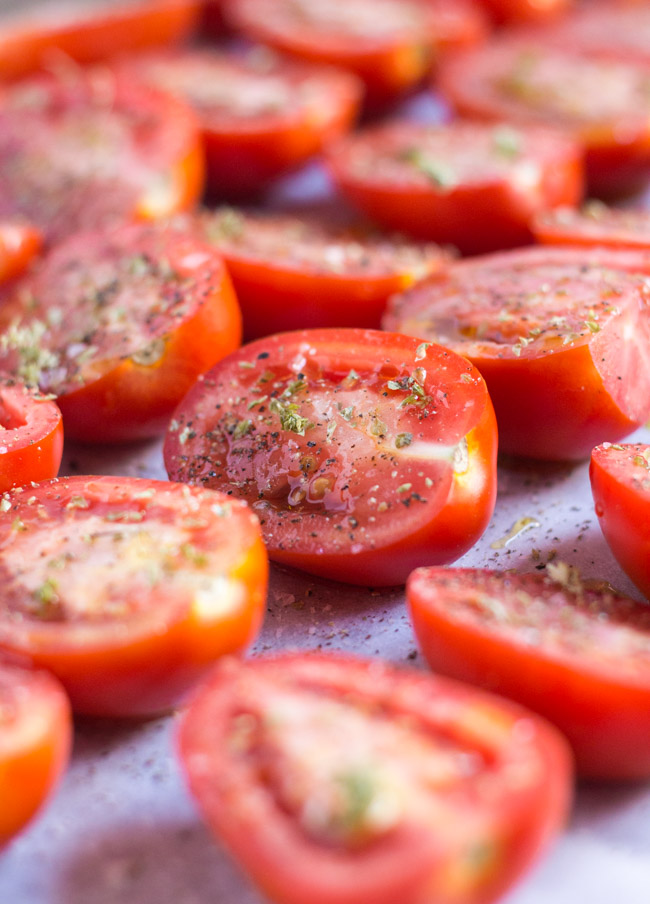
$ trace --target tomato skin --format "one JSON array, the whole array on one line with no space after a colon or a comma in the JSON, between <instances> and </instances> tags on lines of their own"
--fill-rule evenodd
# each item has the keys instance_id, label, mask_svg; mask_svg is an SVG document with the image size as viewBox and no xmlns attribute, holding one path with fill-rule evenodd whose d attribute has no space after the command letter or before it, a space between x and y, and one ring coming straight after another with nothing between
<instances>
[{"instance_id":1,"label":"tomato skin","mask_svg":"<svg viewBox=\"0 0 650 904\"><path fill-rule=\"evenodd\" d=\"M14 491L7 498L12 506L0 516L6 534L19 518L21 535L44 544L43 531L72 531L75 520L103 519L105 533L109 524L135 522L154 532L176 520L184 532L179 540L181 577L206 570L210 599L201 598L201 585L175 588L172 572L148 591L120 571L128 565L128 554L117 559L113 577L128 609L144 602L142 609L103 617L101 592L88 587L89 612L66 617L32 614L33 594L23 590L19 603L29 611L21 620L11 616L13 586L7 579L0 597L0 651L18 655L55 674L66 689L75 712L102 717L145 717L160 714L176 704L221 655L241 653L254 639L262 623L269 565L257 521L245 505L213 493L146 479L84 476L60 479L29 488L37 503L30 505ZM22 564L11 559L11 542L0 548L0 562L5 578L14 579Z\"/></svg>"},{"instance_id":2,"label":"tomato skin","mask_svg":"<svg viewBox=\"0 0 650 904\"><path fill-rule=\"evenodd\" d=\"M0 493L4 493L14 487L55 477L59 469L63 448L63 424L60 410L54 402L41 396L38 392L29 389L23 384L0 373L0 429L0 483Z\"/></svg>"},{"instance_id":3,"label":"tomato skin","mask_svg":"<svg viewBox=\"0 0 650 904\"><path fill-rule=\"evenodd\" d=\"M6 707L4 716L0 721L0 821L0 850L33 818L59 780L67 764L72 741L72 724L69 701L60 685L54 677L43 671L34 671L0 656L0 699Z\"/></svg>"},{"instance_id":4,"label":"tomato skin","mask_svg":"<svg viewBox=\"0 0 650 904\"><path fill-rule=\"evenodd\" d=\"M448 680L349 657L287 654L273 658L258 658L239 665L225 661L196 694L184 716L179 733L180 755L193 793L209 825L268 898L278 904L352 904L360 900L388 904L414 904L428 900L441 904L488 904L505 892L546 846L565 818L570 792L570 760L563 740L545 723L504 701ZM341 844L323 844L277 802L273 785L263 787L254 768L257 750L242 752L229 745L234 717L239 713L263 719L275 691L287 690L314 695L314 709L322 699L396 720L405 717L411 726L485 755L494 795L487 806L479 783L469 806L473 818L484 821L484 840L492 857L488 868L470 866L461 825L467 808L462 781L455 785L454 840L449 846L438 836L439 828L411 823L408 812L385 836L351 848ZM528 780L518 789L505 790L500 780L514 763L528 772ZM250 689L264 688L259 706L250 700Z\"/></svg>"},{"instance_id":5,"label":"tomato skin","mask_svg":"<svg viewBox=\"0 0 650 904\"><path fill-rule=\"evenodd\" d=\"M4 283L21 274L40 250L42 242L41 234L37 229L25 223L8 221L0 221L0 284Z\"/></svg>"},{"instance_id":6,"label":"tomato skin","mask_svg":"<svg viewBox=\"0 0 650 904\"><path fill-rule=\"evenodd\" d=\"M573 0L522 0L482 0L482 3L497 24L518 25L533 23L540 24L560 17L573 4Z\"/></svg>"},{"instance_id":7,"label":"tomato skin","mask_svg":"<svg viewBox=\"0 0 650 904\"><path fill-rule=\"evenodd\" d=\"M406 337L373 330L305 330L271 336L246 346L207 373L178 406L162 450L170 479L214 487L247 499L260 517L271 559L322 576L361 585L388 586L402 583L416 564L449 562L465 553L484 531L494 507L496 492L496 433L493 409L482 381L472 367L445 349ZM303 434L283 425L271 402L284 399L295 370L295 361L304 359L306 375L296 401L313 408L317 423L309 422ZM425 408L404 412L399 406L409 394L392 397L393 387L383 390L385 379L403 381L419 363L427 375ZM383 418L395 417L394 429L384 424L373 434L376 413L385 398ZM422 414L435 396L443 399L435 420ZM354 396L348 398L344 382L350 372L360 381ZM398 454L400 435L414 448ZM353 456L368 465L364 471L353 460ZM259 384L270 371L270 385ZM325 432L333 423L339 434ZM340 391L345 402L335 402Z\"/></svg>"},{"instance_id":8,"label":"tomato skin","mask_svg":"<svg viewBox=\"0 0 650 904\"><path fill-rule=\"evenodd\" d=\"M630 668L626 657L633 655L624 645L605 660L606 637L620 622L647 639L650 635L650 613L646 605L604 592L585 590L576 595L546 575L501 573L477 569L416 569L407 583L407 601L418 642L432 670L503 695L543 715L563 732L574 750L578 774L591 779L636 780L650 777L650 671L636 650L637 670ZM561 635L580 614L584 617L583 638L574 631L565 642ZM531 600L527 607L547 608L534 619L521 614L522 594Z\"/></svg>"},{"instance_id":9,"label":"tomato skin","mask_svg":"<svg viewBox=\"0 0 650 904\"><path fill-rule=\"evenodd\" d=\"M626 210L612 208L598 202L590 202L581 211L570 208L560 208L554 211L545 211L536 216L532 225L536 240L544 244L639 250L647 252L647 260L650 261L650 213L643 210Z\"/></svg>"}]
</instances>

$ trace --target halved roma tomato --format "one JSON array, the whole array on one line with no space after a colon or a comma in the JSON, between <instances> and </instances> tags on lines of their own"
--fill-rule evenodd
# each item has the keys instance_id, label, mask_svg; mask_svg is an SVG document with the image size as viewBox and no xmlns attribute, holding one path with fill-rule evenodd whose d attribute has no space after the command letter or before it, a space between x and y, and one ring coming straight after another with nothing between
<instances>
[{"instance_id":1,"label":"halved roma tomato","mask_svg":"<svg viewBox=\"0 0 650 904\"><path fill-rule=\"evenodd\" d=\"M27 483L51 478L57 475L61 461L63 446L63 427L61 413L58 407L51 399L28 387L23 383L0 373L0 493Z\"/></svg>"},{"instance_id":2,"label":"halved roma tomato","mask_svg":"<svg viewBox=\"0 0 650 904\"><path fill-rule=\"evenodd\" d=\"M157 714L175 704L216 659L225 654L240 652L254 639L262 620L266 593L267 559L256 518L244 504L208 490L136 478L84 476L58 479L4 494L0 506L0 651L19 654L54 673L65 686L76 712L104 716L139 716Z\"/></svg>"},{"instance_id":3,"label":"halved roma tomato","mask_svg":"<svg viewBox=\"0 0 650 904\"><path fill-rule=\"evenodd\" d=\"M548 207L576 203L582 198L583 182L582 151L574 141L560 133L541 128L454 121L443 125L426 125L399 121L344 138L331 148L328 158L335 182L349 199L381 225L422 239L453 244L465 253L496 250L528 243L533 239L529 223L535 212Z\"/></svg>"},{"instance_id":4,"label":"halved roma tomato","mask_svg":"<svg viewBox=\"0 0 650 904\"><path fill-rule=\"evenodd\" d=\"M224 0L224 11L230 22L248 36L290 54L316 62L335 64L352 72L362 80L366 89L366 102L371 106L382 105L417 85L431 68L435 51L446 43L453 47L470 45L484 37L484 21L475 5L467 0L455 0L454 5L438 0Z\"/></svg>"},{"instance_id":5,"label":"halved roma tomato","mask_svg":"<svg viewBox=\"0 0 650 904\"><path fill-rule=\"evenodd\" d=\"M0 22L0 77L11 78L22 76L56 61L60 53L76 61L86 63L103 60L118 53L182 40L188 36L198 22L202 0L135 0L116 2L93 3L91 10L86 0L78 0L76 9L72 8L69 0L64 4L43 1L37 11L30 7L28 13L21 12L11 15L3 12Z\"/></svg>"},{"instance_id":6,"label":"halved roma tomato","mask_svg":"<svg viewBox=\"0 0 650 904\"><path fill-rule=\"evenodd\" d=\"M505 37L454 57L441 67L437 87L461 114L489 120L505 120L518 124L538 124L564 129L582 144L585 151L587 181L591 194L610 195L636 190L645 183L650 175L650 95L648 91L650 68L632 62L591 59L545 44L541 37Z\"/></svg>"},{"instance_id":7,"label":"halved roma tomato","mask_svg":"<svg viewBox=\"0 0 650 904\"><path fill-rule=\"evenodd\" d=\"M621 267L640 257L637 252L594 251L593 258L585 250L533 248L459 262L412 289L391 299L383 327L440 343L469 358L484 376L497 416L500 449L511 454L554 460L587 458L595 443L622 438L650 417L650 285L642 275L613 269L622 256Z\"/></svg>"},{"instance_id":8,"label":"halved roma tomato","mask_svg":"<svg viewBox=\"0 0 650 904\"><path fill-rule=\"evenodd\" d=\"M172 411L199 375L240 344L241 316L224 264L213 249L181 229L152 223L128 225L107 234L98 232L78 234L59 244L19 286L15 296L0 309L0 366L44 392L56 396L64 418L67 437L90 442L119 442L158 435L166 429Z\"/></svg>"},{"instance_id":9,"label":"halved roma tomato","mask_svg":"<svg viewBox=\"0 0 650 904\"><path fill-rule=\"evenodd\" d=\"M87 70L72 67L0 88L0 219L22 218L41 229L47 242L56 241L80 229L101 228L128 220L162 217L192 206L202 191L204 166L198 126L191 111L179 101L112 72L106 67Z\"/></svg>"},{"instance_id":10,"label":"halved roma tomato","mask_svg":"<svg viewBox=\"0 0 650 904\"><path fill-rule=\"evenodd\" d=\"M542 243L592 247L603 246L614 248L642 249L650 253L650 211L638 209L626 209L609 207L598 201L591 201L580 210L567 207L542 212L533 218L532 229L536 239Z\"/></svg>"},{"instance_id":11,"label":"halved roma tomato","mask_svg":"<svg viewBox=\"0 0 650 904\"><path fill-rule=\"evenodd\" d=\"M250 344L216 366L197 383L177 409L164 445L165 464L172 479L213 487L247 500L259 516L271 559L317 574L356 584L391 585L402 583L416 564L451 562L472 546L485 529L494 507L496 439L493 410L483 380L471 364L448 350L403 336L372 331L339 329L279 334Z\"/></svg>"},{"instance_id":12,"label":"halved roma tomato","mask_svg":"<svg viewBox=\"0 0 650 904\"><path fill-rule=\"evenodd\" d=\"M72 739L72 723L68 698L55 678L43 671L36 671L5 661L0 655L0 802L0 849L33 818L57 783L67 763Z\"/></svg>"},{"instance_id":13,"label":"halved roma tomato","mask_svg":"<svg viewBox=\"0 0 650 904\"><path fill-rule=\"evenodd\" d=\"M365 227L346 227L313 215L265 214L223 208L206 214L200 221L200 235L223 256L242 310L245 335L250 339L285 330L309 327L377 327L389 296L446 265L451 256L435 245L419 245L399 237L383 237Z\"/></svg>"},{"instance_id":14,"label":"halved roma tomato","mask_svg":"<svg viewBox=\"0 0 650 904\"><path fill-rule=\"evenodd\" d=\"M596 512L603 534L615 557L623 569L646 596L650 599L650 446L640 443L623 445L604 443L594 449L591 456L590 477Z\"/></svg>"},{"instance_id":15,"label":"halved roma tomato","mask_svg":"<svg viewBox=\"0 0 650 904\"><path fill-rule=\"evenodd\" d=\"M39 231L30 225L21 222L8 220L0 222L0 285L21 274L27 267L39 251L41 246L41 235Z\"/></svg>"},{"instance_id":16,"label":"halved roma tomato","mask_svg":"<svg viewBox=\"0 0 650 904\"><path fill-rule=\"evenodd\" d=\"M508 697L545 716L562 730L573 748L579 774L595 779L637 779L650 777L650 606L604 591L585 588L575 570L560 562L554 572L561 581L540 573L517 574L476 569L418 569L408 578L407 595L413 626L426 659L435 671L475 684Z\"/></svg>"},{"instance_id":17,"label":"halved roma tomato","mask_svg":"<svg viewBox=\"0 0 650 904\"><path fill-rule=\"evenodd\" d=\"M278 904L352 904L357 901L378 904L489 904L506 891L544 850L565 821L570 793L571 762L564 739L546 722L515 705L456 682L371 661L303 654L223 663L191 702L179 729L180 753L192 790L209 825L268 898Z\"/></svg>"},{"instance_id":18,"label":"halved roma tomato","mask_svg":"<svg viewBox=\"0 0 650 904\"><path fill-rule=\"evenodd\" d=\"M123 64L123 71L157 88L173 93L193 108L201 127L207 167L207 181L210 192L218 198L235 198L262 191L272 179L301 164L320 151L330 141L350 128L357 114L361 96L361 85L350 74L327 68L286 60L267 48L257 47L244 52L226 50L190 49L133 58Z\"/></svg>"}]
</instances>

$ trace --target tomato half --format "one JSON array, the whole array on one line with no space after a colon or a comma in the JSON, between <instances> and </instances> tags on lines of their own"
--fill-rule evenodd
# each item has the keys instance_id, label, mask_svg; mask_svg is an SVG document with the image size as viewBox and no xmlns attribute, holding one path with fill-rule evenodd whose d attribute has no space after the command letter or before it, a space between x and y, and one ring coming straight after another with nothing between
<instances>
[{"instance_id":1,"label":"tomato half","mask_svg":"<svg viewBox=\"0 0 650 904\"><path fill-rule=\"evenodd\" d=\"M594 779L638 779L650 777L650 606L605 591L586 588L571 568L560 562L556 570L562 582L540 573L517 574L476 569L418 569L410 576L406 591L414 629L427 661L434 670L509 697L550 719L565 734L574 750L578 773Z\"/></svg>"},{"instance_id":2,"label":"tomato half","mask_svg":"<svg viewBox=\"0 0 650 904\"><path fill-rule=\"evenodd\" d=\"M0 802L0 849L33 818L57 783L67 764L72 738L72 723L68 699L59 683L48 673L25 668L4 660L0 657Z\"/></svg>"},{"instance_id":3,"label":"tomato half","mask_svg":"<svg viewBox=\"0 0 650 904\"><path fill-rule=\"evenodd\" d=\"M119 442L158 435L166 429L171 412L200 374L239 345L242 319L225 267L213 249L181 229L152 223L128 225L107 234L97 232L78 234L55 247L36 270L22 281L13 299L1 308L5 328L0 334L0 366L44 392L56 395L64 420L67 437L90 442Z\"/></svg>"},{"instance_id":4,"label":"tomato half","mask_svg":"<svg viewBox=\"0 0 650 904\"><path fill-rule=\"evenodd\" d=\"M473 44L484 36L484 22L475 5L467 0L457 0L453 5L439 0L289 0L224 0L224 11L232 25L251 38L303 59L340 66L352 72L362 80L366 89L366 103L373 107L382 105L417 85L430 69L436 49L447 44L453 47Z\"/></svg>"},{"instance_id":5,"label":"tomato half","mask_svg":"<svg viewBox=\"0 0 650 904\"><path fill-rule=\"evenodd\" d=\"M437 87L461 114L485 119L551 126L564 129L580 142L584 149L588 187L593 195L612 195L633 191L644 185L650 174L650 96L648 92L649 68L632 62L591 59L545 44L540 37L507 37L456 56L442 65Z\"/></svg>"},{"instance_id":6,"label":"tomato half","mask_svg":"<svg viewBox=\"0 0 650 904\"><path fill-rule=\"evenodd\" d=\"M447 271L390 300L384 327L440 343L469 358L485 378L499 424L499 450L517 455L554 460L586 458L596 443L621 438L646 421L650 415L650 363L647 352L650 341L650 286L643 275L611 269L621 254L624 266L637 252L594 252L596 263L582 250L533 248L477 258L451 265Z\"/></svg>"},{"instance_id":7,"label":"tomato half","mask_svg":"<svg viewBox=\"0 0 650 904\"><path fill-rule=\"evenodd\" d=\"M544 23L559 17L573 4L573 0L482 0L483 6L488 10L490 15L497 23L502 24L516 25L532 23Z\"/></svg>"},{"instance_id":8,"label":"tomato half","mask_svg":"<svg viewBox=\"0 0 650 904\"><path fill-rule=\"evenodd\" d=\"M377 327L389 296L446 265L451 256L435 245L419 245L399 237L384 238L364 227L344 227L322 217L284 214L264 214L224 208L205 214L200 223L200 235L223 256L242 310L245 335L250 339L285 330L318 327Z\"/></svg>"},{"instance_id":9,"label":"tomato half","mask_svg":"<svg viewBox=\"0 0 650 904\"><path fill-rule=\"evenodd\" d=\"M35 665L49 669L64 684L76 712L104 716L139 716L157 714L173 706L216 659L225 654L240 652L252 642L261 624L266 594L267 559L256 518L244 504L207 490L136 478L83 476L60 479L4 494L0 508L0 650L28 657Z\"/></svg>"},{"instance_id":10,"label":"tomato half","mask_svg":"<svg viewBox=\"0 0 650 904\"><path fill-rule=\"evenodd\" d=\"M190 49L133 58L123 64L125 71L155 87L173 93L192 107L201 127L207 167L207 183L211 194L219 198L236 198L259 192L274 178L300 165L317 153L330 141L350 128L357 114L361 96L361 86L351 74L281 58L268 48L256 47L245 52L226 50Z\"/></svg>"},{"instance_id":11,"label":"tomato half","mask_svg":"<svg viewBox=\"0 0 650 904\"><path fill-rule=\"evenodd\" d=\"M650 481L649 446L645 444L616 444L604 443L594 449L591 456L590 477L596 512L603 534L615 557L623 569L646 596L650 599Z\"/></svg>"},{"instance_id":12,"label":"tomato half","mask_svg":"<svg viewBox=\"0 0 650 904\"><path fill-rule=\"evenodd\" d=\"M27 224L14 221L0 221L0 284L4 283L22 273L40 250L41 244L41 236L39 231Z\"/></svg>"},{"instance_id":13,"label":"tomato half","mask_svg":"<svg viewBox=\"0 0 650 904\"><path fill-rule=\"evenodd\" d=\"M0 88L0 219L24 219L41 229L47 242L57 241L80 229L103 228L127 220L162 217L193 205L203 188L203 159L198 127L191 111L175 99L120 76L105 67L86 70L75 68L26 80Z\"/></svg>"},{"instance_id":14,"label":"tomato half","mask_svg":"<svg viewBox=\"0 0 650 904\"><path fill-rule=\"evenodd\" d=\"M605 2L598 0L587 4L578 5L573 12L543 33L543 40L565 48L576 54L650 64L650 7L644 2Z\"/></svg>"},{"instance_id":15,"label":"tomato half","mask_svg":"<svg viewBox=\"0 0 650 904\"><path fill-rule=\"evenodd\" d=\"M564 822L570 791L570 764L565 742L546 722L512 704L450 680L394 668L380 662L302 654L222 664L190 704L180 727L180 753L192 790L209 825L268 898L278 904L351 904L362 901L377 904L488 904L510 887L540 854Z\"/></svg>"},{"instance_id":16,"label":"tomato half","mask_svg":"<svg viewBox=\"0 0 650 904\"><path fill-rule=\"evenodd\" d=\"M58 474L63 448L63 427L61 413L57 405L48 397L44 397L21 382L0 373L0 493L21 485L54 477Z\"/></svg>"},{"instance_id":17,"label":"tomato half","mask_svg":"<svg viewBox=\"0 0 650 904\"><path fill-rule=\"evenodd\" d=\"M443 125L424 125L406 122L383 125L343 139L332 147L328 157L334 180L345 195L380 225L421 239L452 244L465 253L495 250L528 243L532 238L529 221L537 210L578 202L582 196L583 171L581 150L574 141L559 133L536 127L518 127L454 121Z\"/></svg>"},{"instance_id":18,"label":"tomato half","mask_svg":"<svg viewBox=\"0 0 650 904\"><path fill-rule=\"evenodd\" d=\"M43 1L34 22L34 10L11 17L5 12L0 20L0 76L4 78L20 77L60 59L61 54L79 62L86 63L103 60L118 53L182 40L190 35L198 21L201 5L200 0L140 0L128 2L104 2L102 7L89 10L87 1L80 0L76 10L70 8L70 1L66 2L67 10L62 10L61 5Z\"/></svg>"},{"instance_id":19,"label":"tomato half","mask_svg":"<svg viewBox=\"0 0 650 904\"><path fill-rule=\"evenodd\" d=\"M317 574L352 583L378 586L400 584L416 564L451 562L472 546L486 527L494 507L496 438L492 407L483 381L473 366L450 351L403 336L372 331L340 329L280 334L252 343L217 365L191 390L176 411L164 445L165 464L172 479L213 487L247 500L259 516L271 559Z\"/></svg>"},{"instance_id":20,"label":"tomato half","mask_svg":"<svg viewBox=\"0 0 650 904\"><path fill-rule=\"evenodd\" d=\"M650 211L637 209L627 209L613 208L596 201L591 201L580 210L568 207L539 213L533 220L532 229L537 240L545 244L579 245L591 247L602 246L615 248L640 249L650 252Z\"/></svg>"}]
</instances>

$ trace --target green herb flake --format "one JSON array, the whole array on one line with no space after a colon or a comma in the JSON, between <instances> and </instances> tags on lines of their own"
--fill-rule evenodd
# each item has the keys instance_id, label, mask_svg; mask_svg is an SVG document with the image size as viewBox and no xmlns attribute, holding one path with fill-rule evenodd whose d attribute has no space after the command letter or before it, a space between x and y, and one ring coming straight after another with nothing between
<instances>
[{"instance_id":1,"label":"green herb flake","mask_svg":"<svg viewBox=\"0 0 650 904\"><path fill-rule=\"evenodd\" d=\"M595 320L591 320L584 321L585 325L591 333L596 333L601 331L601 327Z\"/></svg>"},{"instance_id":2,"label":"green herb flake","mask_svg":"<svg viewBox=\"0 0 650 904\"><path fill-rule=\"evenodd\" d=\"M408 492L412 487L412 483L404 483L397 488L397 492L401 494L404 493Z\"/></svg>"},{"instance_id":3,"label":"green herb flake","mask_svg":"<svg viewBox=\"0 0 650 904\"><path fill-rule=\"evenodd\" d=\"M242 439L250 433L253 428L252 420L248 419L241 419L235 426L232 432L232 436L235 441Z\"/></svg>"},{"instance_id":4,"label":"green herb flake","mask_svg":"<svg viewBox=\"0 0 650 904\"><path fill-rule=\"evenodd\" d=\"M198 549L192 544L188 542L183 544L180 549L182 556L194 565L198 567L203 567L207 565L208 559L206 553Z\"/></svg>"},{"instance_id":5,"label":"green herb flake","mask_svg":"<svg viewBox=\"0 0 650 904\"><path fill-rule=\"evenodd\" d=\"M419 361L425 358L427 350L431 345L432 343L427 342L423 342L418 345L415 354L415 362Z\"/></svg>"},{"instance_id":6,"label":"green herb flake","mask_svg":"<svg viewBox=\"0 0 650 904\"><path fill-rule=\"evenodd\" d=\"M271 410L279 415L282 429L293 432L304 437L306 431L315 425L304 417L299 414L298 404L292 403L284 403L277 399L271 399L269 406Z\"/></svg>"},{"instance_id":7,"label":"green herb flake","mask_svg":"<svg viewBox=\"0 0 650 904\"><path fill-rule=\"evenodd\" d=\"M86 498L82 496L73 496L70 500L66 505L66 509L73 509L77 508L81 509L85 509L89 508L90 504Z\"/></svg>"},{"instance_id":8,"label":"green herb flake","mask_svg":"<svg viewBox=\"0 0 650 904\"><path fill-rule=\"evenodd\" d=\"M145 519L145 515L143 512L135 510L125 510L123 511L109 512L104 516L105 520L114 522L118 521L127 522L139 522Z\"/></svg>"},{"instance_id":9,"label":"green herb flake","mask_svg":"<svg viewBox=\"0 0 650 904\"><path fill-rule=\"evenodd\" d=\"M401 159L409 163L435 186L442 189L455 187L458 180L457 174L451 166L445 161L437 159L418 148L408 148L400 155Z\"/></svg>"},{"instance_id":10,"label":"green herb flake","mask_svg":"<svg viewBox=\"0 0 650 904\"><path fill-rule=\"evenodd\" d=\"M404 432L397 435L395 441L395 447L399 449L409 446L412 442L413 438L413 434L408 432Z\"/></svg>"},{"instance_id":11,"label":"green herb flake","mask_svg":"<svg viewBox=\"0 0 650 904\"><path fill-rule=\"evenodd\" d=\"M467 383L471 383L472 381L472 377L471 375L467 373L463 373L460 377L461 382Z\"/></svg>"},{"instance_id":12,"label":"green herb flake","mask_svg":"<svg viewBox=\"0 0 650 904\"><path fill-rule=\"evenodd\" d=\"M510 159L516 158L522 152L522 137L520 132L508 125L499 125L494 128L492 132L492 139L494 148L497 153L503 157Z\"/></svg>"},{"instance_id":13,"label":"green herb flake","mask_svg":"<svg viewBox=\"0 0 650 904\"><path fill-rule=\"evenodd\" d=\"M251 410L257 406L261 405L265 401L268 399L268 395L264 395L253 399L247 404L247 410Z\"/></svg>"}]
</instances>

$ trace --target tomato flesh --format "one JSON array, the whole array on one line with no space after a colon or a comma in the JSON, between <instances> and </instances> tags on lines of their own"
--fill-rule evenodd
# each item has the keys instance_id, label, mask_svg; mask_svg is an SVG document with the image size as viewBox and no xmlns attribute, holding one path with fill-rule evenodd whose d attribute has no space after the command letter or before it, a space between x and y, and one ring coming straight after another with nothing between
<instances>
[{"instance_id":1,"label":"tomato flesh","mask_svg":"<svg viewBox=\"0 0 650 904\"><path fill-rule=\"evenodd\" d=\"M0 494L20 485L55 477L59 469L63 448L63 424L60 410L51 399L41 396L37 391L28 389L24 384L9 377L0 375Z\"/></svg>"},{"instance_id":2,"label":"tomato flesh","mask_svg":"<svg viewBox=\"0 0 650 904\"><path fill-rule=\"evenodd\" d=\"M554 211L544 211L535 218L532 228L537 240L545 244L596 247L609 247L619 249L638 249L650 252L650 212L645 210L612 208L593 200L581 210L570 208L560 208Z\"/></svg>"}]
</instances>

